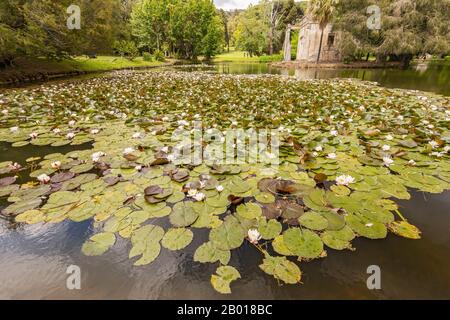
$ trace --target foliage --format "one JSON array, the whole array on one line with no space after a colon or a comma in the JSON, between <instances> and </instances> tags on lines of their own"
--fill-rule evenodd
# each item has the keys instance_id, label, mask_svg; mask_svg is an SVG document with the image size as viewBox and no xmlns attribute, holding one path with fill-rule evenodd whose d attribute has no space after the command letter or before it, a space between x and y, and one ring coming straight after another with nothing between
<instances>
[{"instance_id":1,"label":"foliage","mask_svg":"<svg viewBox=\"0 0 450 320\"><path fill-rule=\"evenodd\" d=\"M125 57L130 60L134 60L138 55L139 53L134 42L132 41L120 40L122 41L115 41L113 45L114 50L122 57Z\"/></svg>"},{"instance_id":2,"label":"foliage","mask_svg":"<svg viewBox=\"0 0 450 320\"><path fill-rule=\"evenodd\" d=\"M184 58L191 59L195 59L202 54L209 58L221 49L223 38L223 29L222 22L213 3L208 0L190 0L186 1L178 0L144 0L133 8L131 23L132 25L133 34L138 40L139 47L151 51L162 50L163 42L167 43L169 51L177 54Z\"/></svg>"},{"instance_id":3,"label":"foliage","mask_svg":"<svg viewBox=\"0 0 450 320\"><path fill-rule=\"evenodd\" d=\"M18 223L38 224L35 228L68 220L76 222L91 221L96 233L80 246L85 255L97 256L131 241L129 257L136 267L155 263L162 250L178 251L196 245L193 261L216 264L218 269L211 279L212 286L221 293L230 293L230 284L241 276L238 271L230 266L232 252L248 245L262 254L258 263L262 271L287 284L299 284L302 276L300 266L310 260L325 258L328 250L355 250L352 245L354 238L383 239L390 233L410 239L421 239L420 230L408 222L398 210L397 200L409 200L411 189L440 194L450 188L448 97L420 92L382 88L370 83L351 80L323 80L301 81L280 76L239 76L167 71L155 72L129 72L81 81L38 86L34 89L10 89L1 93L1 118L0 139L9 155L13 148L34 147L41 156L21 162L23 169L11 161L0 162L0 195L5 206L0 213ZM178 159L174 150L186 146L170 139L183 126L194 136L204 129L190 128L200 118L205 128L216 128L221 131L236 125L244 129L277 128L280 141L279 166L262 163L241 163L221 164L215 161L186 165L182 156ZM17 178L23 172L30 172L31 181L25 182ZM208 237L196 237L199 229L208 232ZM74 149L70 152L58 152L63 145Z\"/></svg>"}]
</instances>

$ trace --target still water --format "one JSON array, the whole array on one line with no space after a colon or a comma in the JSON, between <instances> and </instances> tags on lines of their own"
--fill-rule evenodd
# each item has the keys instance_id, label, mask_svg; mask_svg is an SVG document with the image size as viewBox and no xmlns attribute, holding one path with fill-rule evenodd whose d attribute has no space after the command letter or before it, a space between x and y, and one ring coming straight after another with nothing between
<instances>
[{"instance_id":1,"label":"still water","mask_svg":"<svg viewBox=\"0 0 450 320\"><path fill-rule=\"evenodd\" d=\"M218 295L210 285L210 275L216 270L217 264L203 264L192 262L195 249L207 239L207 232L196 231L193 242L183 252L173 252L163 249L159 258L153 263L144 267L134 267L128 257L130 243L119 239L115 246L102 257L85 257L81 252L81 246L95 231L91 220L82 223L66 222L53 225L17 225L0 218L0 299L433 299L450 299L450 191L440 195L432 195L414 192L412 200L400 202L401 210L411 223L419 227L423 233L423 240L413 241L389 235L387 239L378 241L361 239L354 241L355 252L340 252L329 250L327 258L300 264L303 274L302 285L279 285L276 280L262 272L258 267L263 258L258 251L248 245L233 251L230 263L240 271L242 278L232 284L232 294L228 296ZM449 65L430 66L426 71L410 70L286 70L274 69L262 64L222 64L208 68L215 72L259 74L263 73L290 74L302 78L354 77L378 82L383 86L425 90L450 95L449 81L450 73ZM20 162L29 157L49 154L51 150L40 148L12 148L5 144L0 144L0 161L13 160ZM381 290L370 291L366 288L367 268L374 264L381 268ZM67 269L71 264L81 267L81 290L70 290L66 289ZM55 149L54 151L65 152L70 150ZM0 207L6 205L3 199Z\"/></svg>"},{"instance_id":2,"label":"still water","mask_svg":"<svg viewBox=\"0 0 450 320\"><path fill-rule=\"evenodd\" d=\"M262 63L226 63L214 65L214 70L220 73L233 74L277 74L293 76L301 80L312 79L345 78L354 78L368 81L377 82L382 86L393 88L397 88L410 89L433 92L445 95L450 96L450 61L444 62L433 61L427 64L419 64L403 70L397 69L310 69L278 68Z\"/></svg>"}]
</instances>

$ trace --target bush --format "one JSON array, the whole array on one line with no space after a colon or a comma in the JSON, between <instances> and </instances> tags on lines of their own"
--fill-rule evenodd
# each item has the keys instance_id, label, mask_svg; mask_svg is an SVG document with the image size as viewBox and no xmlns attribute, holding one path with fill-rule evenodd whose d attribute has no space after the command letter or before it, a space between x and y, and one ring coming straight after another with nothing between
<instances>
[{"instance_id":1,"label":"bush","mask_svg":"<svg viewBox=\"0 0 450 320\"><path fill-rule=\"evenodd\" d=\"M282 61L284 58L282 54L276 54L274 55L268 55L260 56L259 58L259 62L266 63L271 62L275 62Z\"/></svg>"},{"instance_id":2,"label":"bush","mask_svg":"<svg viewBox=\"0 0 450 320\"><path fill-rule=\"evenodd\" d=\"M153 61L153 56L148 52L144 52L143 55L143 60L149 62Z\"/></svg>"},{"instance_id":3,"label":"bush","mask_svg":"<svg viewBox=\"0 0 450 320\"><path fill-rule=\"evenodd\" d=\"M165 61L165 57L164 53L160 50L156 50L154 53L154 57L156 61L164 62Z\"/></svg>"},{"instance_id":4,"label":"bush","mask_svg":"<svg viewBox=\"0 0 450 320\"><path fill-rule=\"evenodd\" d=\"M120 40L122 41L115 41L113 45L113 49L122 57L126 57L127 59L132 60L138 56L139 52L134 42L132 41Z\"/></svg>"}]
</instances>

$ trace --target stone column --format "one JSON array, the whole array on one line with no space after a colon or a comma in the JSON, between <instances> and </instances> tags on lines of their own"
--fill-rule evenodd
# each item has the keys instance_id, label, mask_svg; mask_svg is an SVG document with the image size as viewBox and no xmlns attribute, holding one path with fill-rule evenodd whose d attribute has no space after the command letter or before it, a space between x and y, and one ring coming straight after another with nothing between
<instances>
[{"instance_id":1,"label":"stone column","mask_svg":"<svg viewBox=\"0 0 450 320\"><path fill-rule=\"evenodd\" d=\"M284 45L284 49L283 47L284 53L284 61L286 62L290 62L291 60L291 35L290 37L291 31L291 25L288 25L286 32L285 40Z\"/></svg>"}]
</instances>

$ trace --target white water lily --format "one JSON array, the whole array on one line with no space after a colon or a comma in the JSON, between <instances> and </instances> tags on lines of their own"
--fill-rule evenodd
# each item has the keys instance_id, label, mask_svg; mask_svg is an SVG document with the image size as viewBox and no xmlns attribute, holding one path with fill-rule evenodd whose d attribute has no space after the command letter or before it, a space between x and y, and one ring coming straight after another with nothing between
<instances>
[{"instance_id":1,"label":"white water lily","mask_svg":"<svg viewBox=\"0 0 450 320\"><path fill-rule=\"evenodd\" d=\"M101 152L97 152L93 154L92 155L92 161L96 163L100 161L100 158L105 156L106 155L105 153L100 151Z\"/></svg>"},{"instance_id":2,"label":"white water lily","mask_svg":"<svg viewBox=\"0 0 450 320\"><path fill-rule=\"evenodd\" d=\"M411 160L408 161L408 164L412 166L415 166L416 164L416 162L415 161L411 159Z\"/></svg>"},{"instance_id":3,"label":"white water lily","mask_svg":"<svg viewBox=\"0 0 450 320\"><path fill-rule=\"evenodd\" d=\"M57 128L56 128L51 131L55 134L57 134L61 133L61 129Z\"/></svg>"},{"instance_id":4,"label":"white water lily","mask_svg":"<svg viewBox=\"0 0 450 320\"><path fill-rule=\"evenodd\" d=\"M314 151L312 154L313 157L318 157L319 155L319 153Z\"/></svg>"},{"instance_id":5,"label":"white water lily","mask_svg":"<svg viewBox=\"0 0 450 320\"><path fill-rule=\"evenodd\" d=\"M49 181L50 183L51 178L46 174L42 174L37 177L38 181L44 184L48 183Z\"/></svg>"},{"instance_id":6,"label":"white water lily","mask_svg":"<svg viewBox=\"0 0 450 320\"><path fill-rule=\"evenodd\" d=\"M391 157L387 156L383 157L383 162L386 167L389 167L392 163L393 165L394 161Z\"/></svg>"},{"instance_id":7,"label":"white water lily","mask_svg":"<svg viewBox=\"0 0 450 320\"><path fill-rule=\"evenodd\" d=\"M386 140L391 141L394 139L392 135L388 134L390 135L388 135L384 138L386 138Z\"/></svg>"},{"instance_id":8,"label":"white water lily","mask_svg":"<svg viewBox=\"0 0 450 320\"><path fill-rule=\"evenodd\" d=\"M192 198L196 200L197 201L203 201L206 197L204 193L198 192L200 193L195 194Z\"/></svg>"},{"instance_id":9,"label":"white water lily","mask_svg":"<svg viewBox=\"0 0 450 320\"><path fill-rule=\"evenodd\" d=\"M10 130L10 132L15 133L17 133L19 131L19 127L15 126L16 127L11 127Z\"/></svg>"},{"instance_id":10,"label":"white water lily","mask_svg":"<svg viewBox=\"0 0 450 320\"><path fill-rule=\"evenodd\" d=\"M169 151L169 147L165 146L166 147L161 148L161 151L165 153L168 153Z\"/></svg>"},{"instance_id":11,"label":"white water lily","mask_svg":"<svg viewBox=\"0 0 450 320\"><path fill-rule=\"evenodd\" d=\"M397 118L397 119L402 121L403 119L404 121L404 117L401 115L400 114Z\"/></svg>"},{"instance_id":12,"label":"white water lily","mask_svg":"<svg viewBox=\"0 0 450 320\"><path fill-rule=\"evenodd\" d=\"M180 120L177 122L180 127L188 126L189 124L189 122L185 120Z\"/></svg>"},{"instance_id":13,"label":"white water lily","mask_svg":"<svg viewBox=\"0 0 450 320\"><path fill-rule=\"evenodd\" d=\"M335 137L338 136L338 131L336 130L331 130L330 133L330 135L335 136Z\"/></svg>"},{"instance_id":14,"label":"white water lily","mask_svg":"<svg viewBox=\"0 0 450 320\"><path fill-rule=\"evenodd\" d=\"M68 124L70 125L68 126L73 126L77 123L76 122L75 120L71 120L71 122L70 120Z\"/></svg>"},{"instance_id":15,"label":"white water lily","mask_svg":"<svg viewBox=\"0 0 450 320\"><path fill-rule=\"evenodd\" d=\"M135 152L135 149L131 147L127 147L129 148L125 148L123 151L123 154L126 155L127 155L131 154Z\"/></svg>"},{"instance_id":16,"label":"white water lily","mask_svg":"<svg viewBox=\"0 0 450 320\"><path fill-rule=\"evenodd\" d=\"M34 132L29 135L31 139L36 139L38 137L38 133Z\"/></svg>"},{"instance_id":17,"label":"white water lily","mask_svg":"<svg viewBox=\"0 0 450 320\"><path fill-rule=\"evenodd\" d=\"M218 185L216 188L216 189L218 192L222 192L224 189L225 188L221 185Z\"/></svg>"},{"instance_id":18,"label":"white water lily","mask_svg":"<svg viewBox=\"0 0 450 320\"><path fill-rule=\"evenodd\" d=\"M169 154L168 156L167 154L167 160L170 162L174 162L172 161L176 160L176 156L173 154Z\"/></svg>"},{"instance_id":19,"label":"white water lily","mask_svg":"<svg viewBox=\"0 0 450 320\"><path fill-rule=\"evenodd\" d=\"M66 138L70 140L74 138L75 136L75 134L71 132L67 134L66 137Z\"/></svg>"},{"instance_id":20,"label":"white water lily","mask_svg":"<svg viewBox=\"0 0 450 320\"><path fill-rule=\"evenodd\" d=\"M99 133L99 130L97 129L93 129L89 132L94 135L95 135Z\"/></svg>"},{"instance_id":21,"label":"white water lily","mask_svg":"<svg viewBox=\"0 0 450 320\"><path fill-rule=\"evenodd\" d=\"M165 122L169 120L169 118L167 117L163 117L162 120L163 121Z\"/></svg>"},{"instance_id":22,"label":"white water lily","mask_svg":"<svg viewBox=\"0 0 450 320\"><path fill-rule=\"evenodd\" d=\"M336 159L337 155L334 153L329 153L327 156L327 158L332 159Z\"/></svg>"},{"instance_id":23,"label":"white water lily","mask_svg":"<svg viewBox=\"0 0 450 320\"><path fill-rule=\"evenodd\" d=\"M135 170L137 171L141 171L143 167L141 165L137 165L136 167L135 165Z\"/></svg>"},{"instance_id":24,"label":"white water lily","mask_svg":"<svg viewBox=\"0 0 450 320\"><path fill-rule=\"evenodd\" d=\"M355 178L349 175L340 175L342 176L337 176L335 180L337 185L347 186L355 182Z\"/></svg>"},{"instance_id":25,"label":"white water lily","mask_svg":"<svg viewBox=\"0 0 450 320\"><path fill-rule=\"evenodd\" d=\"M191 189L189 190L188 191L188 195L189 197L193 197L198 193L197 189Z\"/></svg>"},{"instance_id":26,"label":"white water lily","mask_svg":"<svg viewBox=\"0 0 450 320\"><path fill-rule=\"evenodd\" d=\"M13 170L19 170L23 167L21 165L16 162L15 162L12 164L8 166Z\"/></svg>"},{"instance_id":27,"label":"white water lily","mask_svg":"<svg viewBox=\"0 0 450 320\"><path fill-rule=\"evenodd\" d=\"M320 146L316 146L314 150L318 152L319 152L323 151L323 147L319 145Z\"/></svg>"},{"instance_id":28,"label":"white water lily","mask_svg":"<svg viewBox=\"0 0 450 320\"><path fill-rule=\"evenodd\" d=\"M51 166L52 168L57 170L60 169L61 165L61 161L55 161L51 163Z\"/></svg>"},{"instance_id":29,"label":"white water lily","mask_svg":"<svg viewBox=\"0 0 450 320\"><path fill-rule=\"evenodd\" d=\"M434 149L438 147L439 145L440 144L433 140L429 142L429 146L430 144L433 150Z\"/></svg>"},{"instance_id":30,"label":"white water lily","mask_svg":"<svg viewBox=\"0 0 450 320\"><path fill-rule=\"evenodd\" d=\"M450 150L450 146L445 146L443 150L444 150L445 153L448 153Z\"/></svg>"},{"instance_id":31,"label":"white water lily","mask_svg":"<svg viewBox=\"0 0 450 320\"><path fill-rule=\"evenodd\" d=\"M436 157L439 158L443 157L444 154L441 152L432 152L431 155Z\"/></svg>"},{"instance_id":32,"label":"white water lily","mask_svg":"<svg viewBox=\"0 0 450 320\"><path fill-rule=\"evenodd\" d=\"M253 244L258 244L258 241L262 238L258 230L256 229L249 229L248 231L248 235L249 241Z\"/></svg>"},{"instance_id":33,"label":"white water lily","mask_svg":"<svg viewBox=\"0 0 450 320\"><path fill-rule=\"evenodd\" d=\"M4 109L3 111L2 109L2 114L5 115L6 115L10 112L6 109Z\"/></svg>"},{"instance_id":34,"label":"white water lily","mask_svg":"<svg viewBox=\"0 0 450 320\"><path fill-rule=\"evenodd\" d=\"M137 132L133 134L132 137L132 138L136 139L140 139L142 136L140 132Z\"/></svg>"},{"instance_id":35,"label":"white water lily","mask_svg":"<svg viewBox=\"0 0 450 320\"><path fill-rule=\"evenodd\" d=\"M383 151L389 151L391 148L391 146L389 145L383 145L382 148Z\"/></svg>"}]
</instances>

